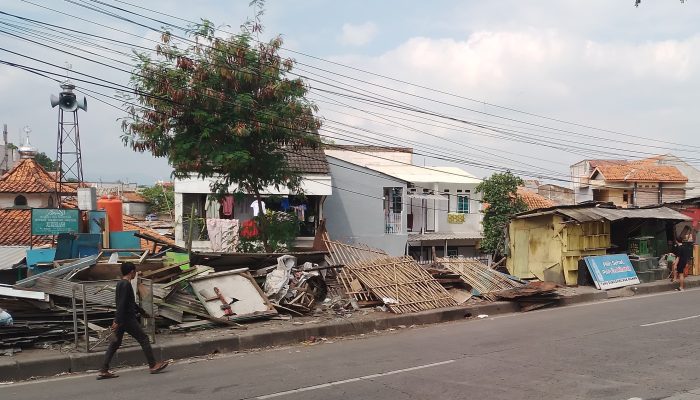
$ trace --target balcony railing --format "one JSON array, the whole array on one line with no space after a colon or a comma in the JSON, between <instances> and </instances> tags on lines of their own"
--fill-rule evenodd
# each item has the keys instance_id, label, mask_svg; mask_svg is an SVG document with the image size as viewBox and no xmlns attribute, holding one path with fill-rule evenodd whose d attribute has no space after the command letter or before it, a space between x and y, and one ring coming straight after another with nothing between
<instances>
[{"instance_id":1,"label":"balcony railing","mask_svg":"<svg viewBox=\"0 0 700 400\"><path fill-rule=\"evenodd\" d=\"M389 212L389 213L385 215L385 233L391 234L395 234L402 233L402 214L400 213Z\"/></svg>"}]
</instances>

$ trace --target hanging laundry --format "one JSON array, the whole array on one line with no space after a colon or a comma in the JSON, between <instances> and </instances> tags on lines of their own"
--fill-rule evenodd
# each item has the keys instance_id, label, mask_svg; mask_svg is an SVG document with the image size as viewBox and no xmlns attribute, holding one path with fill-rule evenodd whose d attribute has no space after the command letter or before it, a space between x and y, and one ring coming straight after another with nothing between
<instances>
[{"instance_id":1,"label":"hanging laundry","mask_svg":"<svg viewBox=\"0 0 700 400\"><path fill-rule=\"evenodd\" d=\"M290 208L290 203L288 198L283 198L281 201L281 209L284 211L288 211Z\"/></svg>"},{"instance_id":2,"label":"hanging laundry","mask_svg":"<svg viewBox=\"0 0 700 400\"><path fill-rule=\"evenodd\" d=\"M299 221L305 221L305 211L307 210L307 206L303 204L302 205L294 206L291 207L294 211Z\"/></svg>"},{"instance_id":3,"label":"hanging laundry","mask_svg":"<svg viewBox=\"0 0 700 400\"><path fill-rule=\"evenodd\" d=\"M214 194L207 195L205 210L206 218L209 219L217 219L220 217L219 213L220 203Z\"/></svg>"},{"instance_id":4,"label":"hanging laundry","mask_svg":"<svg viewBox=\"0 0 700 400\"><path fill-rule=\"evenodd\" d=\"M266 211L265 201L260 201L261 210L260 209L258 205L258 201L256 199L250 206L253 210L253 216L258 216L259 212L262 211L263 215Z\"/></svg>"},{"instance_id":5,"label":"hanging laundry","mask_svg":"<svg viewBox=\"0 0 700 400\"><path fill-rule=\"evenodd\" d=\"M223 209L223 215L228 217L232 217L233 216L234 204L234 197L231 195L226 195L221 201Z\"/></svg>"},{"instance_id":6,"label":"hanging laundry","mask_svg":"<svg viewBox=\"0 0 700 400\"><path fill-rule=\"evenodd\" d=\"M238 242L239 221L235 219L207 219L207 229L212 251L217 252L235 252Z\"/></svg>"}]
</instances>

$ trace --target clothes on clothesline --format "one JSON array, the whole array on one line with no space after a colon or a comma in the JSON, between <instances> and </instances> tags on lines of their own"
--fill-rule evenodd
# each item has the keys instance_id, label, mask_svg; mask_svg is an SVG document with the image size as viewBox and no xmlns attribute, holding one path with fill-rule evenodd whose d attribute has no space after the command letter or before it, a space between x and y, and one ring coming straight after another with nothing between
<instances>
[{"instance_id":1,"label":"clothes on clothesline","mask_svg":"<svg viewBox=\"0 0 700 400\"><path fill-rule=\"evenodd\" d=\"M233 216L234 206L234 197L231 195L226 195L221 201L222 207L222 211L223 215L229 217Z\"/></svg>"},{"instance_id":2,"label":"clothes on clothesline","mask_svg":"<svg viewBox=\"0 0 700 400\"><path fill-rule=\"evenodd\" d=\"M261 210L263 214L267 211L266 210L265 202L260 200L260 208L257 200L255 200L250 206L253 210L253 216L258 216Z\"/></svg>"},{"instance_id":3,"label":"clothes on clothesline","mask_svg":"<svg viewBox=\"0 0 700 400\"><path fill-rule=\"evenodd\" d=\"M290 209L290 205L289 198L283 198L281 201L281 209L286 212L287 211Z\"/></svg>"},{"instance_id":4,"label":"clothes on clothesline","mask_svg":"<svg viewBox=\"0 0 700 400\"><path fill-rule=\"evenodd\" d=\"M303 205L291 206L291 208L295 213L297 217L300 221L305 221L305 213L307 209L307 207L305 204L301 204Z\"/></svg>"}]
</instances>

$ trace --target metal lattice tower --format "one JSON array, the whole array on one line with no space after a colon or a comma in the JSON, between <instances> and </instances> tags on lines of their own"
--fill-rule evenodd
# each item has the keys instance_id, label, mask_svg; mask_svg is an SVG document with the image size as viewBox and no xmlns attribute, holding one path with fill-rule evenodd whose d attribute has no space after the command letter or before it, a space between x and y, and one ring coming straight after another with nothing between
<instances>
[{"instance_id":1,"label":"metal lattice tower","mask_svg":"<svg viewBox=\"0 0 700 400\"><path fill-rule=\"evenodd\" d=\"M68 82L61 85L62 91L58 97L52 94L51 99L52 108L59 105L57 144L57 154L56 159L57 163L56 180L56 191L59 202L68 195L67 188L70 185L73 192L76 184L84 182L83 172L79 130L78 113L78 109L86 110L87 106L85 98L78 100L72 90L76 87L72 84Z\"/></svg>"}]
</instances>

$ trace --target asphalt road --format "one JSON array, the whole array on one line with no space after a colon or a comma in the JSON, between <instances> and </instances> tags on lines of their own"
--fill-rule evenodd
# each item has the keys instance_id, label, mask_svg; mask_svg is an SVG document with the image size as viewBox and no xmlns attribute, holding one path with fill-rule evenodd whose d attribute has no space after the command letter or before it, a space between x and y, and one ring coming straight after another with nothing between
<instances>
[{"instance_id":1,"label":"asphalt road","mask_svg":"<svg viewBox=\"0 0 700 400\"><path fill-rule=\"evenodd\" d=\"M117 379L96 382L94 375L78 375L0 386L0 399L103 399L175 400L180 399L278 399L282 400L347 399L607 399L700 399L700 308L700 289L586 304L535 312L408 329L354 339L333 340L317 345L306 345L218 357L210 360L180 361L160 375L149 375L143 367L121 370Z\"/></svg>"}]
</instances>

